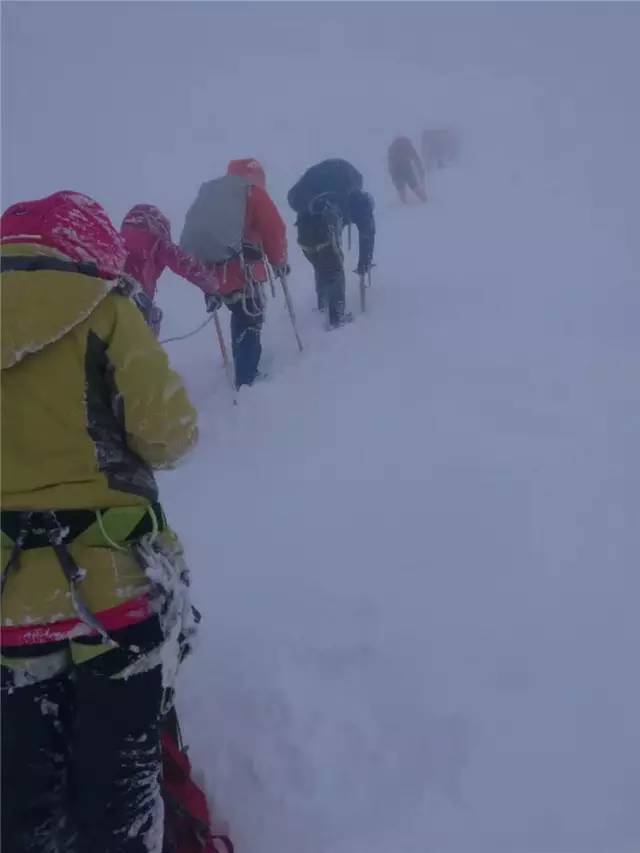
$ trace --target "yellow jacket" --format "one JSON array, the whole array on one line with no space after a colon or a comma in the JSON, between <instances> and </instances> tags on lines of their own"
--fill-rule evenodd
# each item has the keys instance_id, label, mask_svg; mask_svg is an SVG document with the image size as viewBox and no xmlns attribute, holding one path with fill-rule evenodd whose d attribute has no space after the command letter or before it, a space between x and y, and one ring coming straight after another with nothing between
<instances>
[{"instance_id":1,"label":"yellow jacket","mask_svg":"<svg viewBox=\"0 0 640 853\"><path fill-rule=\"evenodd\" d=\"M148 581L128 551L120 548L149 506L157 500L157 486L151 469L170 467L196 443L197 435L196 413L178 376L170 369L166 355L130 298L118 292L113 283L84 272L57 269L56 252L33 245L11 245L2 248L3 270L1 286L1 465L3 513L16 510L105 510L109 537L80 536L68 548L87 576L79 587L94 613L134 598L148 588ZM36 547L22 552L20 568L10 574L2 599L2 625L12 625L72 618L75 614L64 575L51 548ZM3 519L3 573L13 543Z\"/></svg>"}]
</instances>

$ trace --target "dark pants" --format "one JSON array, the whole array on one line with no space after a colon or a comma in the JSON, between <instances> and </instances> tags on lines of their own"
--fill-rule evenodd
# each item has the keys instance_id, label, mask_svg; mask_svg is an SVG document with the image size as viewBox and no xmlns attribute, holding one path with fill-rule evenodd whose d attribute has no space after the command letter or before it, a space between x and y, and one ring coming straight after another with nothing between
<instances>
[{"instance_id":1,"label":"dark pants","mask_svg":"<svg viewBox=\"0 0 640 853\"><path fill-rule=\"evenodd\" d=\"M260 335L264 319L263 309L260 296L256 295L243 301L241 299L227 304L231 312L231 336L235 375L235 385L237 389L244 385L252 385L258 373L258 367L262 352L262 348Z\"/></svg>"},{"instance_id":2,"label":"dark pants","mask_svg":"<svg viewBox=\"0 0 640 853\"><path fill-rule=\"evenodd\" d=\"M390 172L393 183L403 204L407 202L407 188L410 188L421 201L426 201L426 195L423 183L419 178L412 164L408 162L394 167Z\"/></svg>"},{"instance_id":3,"label":"dark pants","mask_svg":"<svg viewBox=\"0 0 640 853\"><path fill-rule=\"evenodd\" d=\"M338 219L316 214L301 214L298 218L298 239L306 258L313 264L318 305L319 310L327 310L330 326L337 326L343 321L345 310L345 281L344 258L341 246L342 222Z\"/></svg>"},{"instance_id":4,"label":"dark pants","mask_svg":"<svg viewBox=\"0 0 640 853\"><path fill-rule=\"evenodd\" d=\"M123 657L118 650L106 653L51 677L26 686L16 680L14 671L3 666L2 715L2 846L11 853L144 853L160 851L162 840L162 809L159 784L160 762L159 725L163 695L161 666L155 665L146 672L116 679L113 668L122 669Z\"/></svg>"}]
</instances>

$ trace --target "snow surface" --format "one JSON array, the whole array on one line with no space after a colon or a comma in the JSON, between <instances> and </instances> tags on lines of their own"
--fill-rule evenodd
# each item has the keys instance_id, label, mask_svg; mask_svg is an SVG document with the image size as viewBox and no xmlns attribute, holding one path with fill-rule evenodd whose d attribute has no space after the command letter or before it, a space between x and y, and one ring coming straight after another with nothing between
<instances>
[{"instance_id":1,"label":"snow surface","mask_svg":"<svg viewBox=\"0 0 640 853\"><path fill-rule=\"evenodd\" d=\"M192 758L221 822L227 822L240 853L424 853L637 853L640 848L640 688L638 684L640 348L638 110L640 8L635 4L115 4L4 4L3 205L68 186L104 201L116 221L134 202L156 203L172 217L175 236L200 182L219 174L232 157L256 156L264 162L273 195L280 203L303 169L325 156L346 155L362 170L377 200L378 240L370 313L348 328L327 335L314 311L310 269L294 246L291 286L306 350L299 356L281 297L270 304L264 339L271 380L242 392L233 408L211 325L195 337L168 347L201 413L201 446L179 471L161 475L164 504L185 544L204 621L198 653L184 666L179 707ZM416 134L425 126L455 126L461 134L461 162L429 180L429 205L400 208L384 173L386 147L397 132ZM165 337L188 331L202 321L202 294L166 273L160 291ZM62 54L55 33L79 36ZM351 277L348 297L357 308L356 280ZM34 114L48 132L33 133Z\"/></svg>"}]
</instances>

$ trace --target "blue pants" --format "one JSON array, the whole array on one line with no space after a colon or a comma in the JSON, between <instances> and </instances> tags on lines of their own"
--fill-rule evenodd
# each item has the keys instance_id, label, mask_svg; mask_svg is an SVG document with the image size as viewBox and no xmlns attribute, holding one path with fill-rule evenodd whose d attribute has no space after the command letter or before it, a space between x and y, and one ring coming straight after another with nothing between
<instances>
[{"instance_id":1,"label":"blue pants","mask_svg":"<svg viewBox=\"0 0 640 853\"><path fill-rule=\"evenodd\" d=\"M255 380L258 373L258 367L262 352L262 348L260 335L264 320L263 307L258 297L247 297L246 301L238 300L228 305L231 315L231 336L235 375L235 386L237 390L244 385L251 386Z\"/></svg>"},{"instance_id":2,"label":"blue pants","mask_svg":"<svg viewBox=\"0 0 640 853\"><path fill-rule=\"evenodd\" d=\"M345 309L345 282L344 259L340 244L343 222L336 216L304 213L300 215L297 220L298 232L298 241L302 248L305 256L314 267L315 284L319 310L328 310L330 326L339 325L343 320Z\"/></svg>"}]
</instances>

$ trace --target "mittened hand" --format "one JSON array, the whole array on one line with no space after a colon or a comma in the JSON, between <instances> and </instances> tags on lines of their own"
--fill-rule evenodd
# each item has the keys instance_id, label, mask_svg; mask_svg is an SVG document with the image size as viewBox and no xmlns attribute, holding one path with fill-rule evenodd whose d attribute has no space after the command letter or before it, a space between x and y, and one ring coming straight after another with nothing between
<instances>
[{"instance_id":1,"label":"mittened hand","mask_svg":"<svg viewBox=\"0 0 640 853\"><path fill-rule=\"evenodd\" d=\"M289 264L285 262L285 263L273 267L273 272L275 277L280 279L286 277L290 275L291 269Z\"/></svg>"},{"instance_id":2,"label":"mittened hand","mask_svg":"<svg viewBox=\"0 0 640 853\"><path fill-rule=\"evenodd\" d=\"M206 310L208 313L212 313L218 310L221 306L223 301L219 293L206 293L205 296L205 300Z\"/></svg>"}]
</instances>

